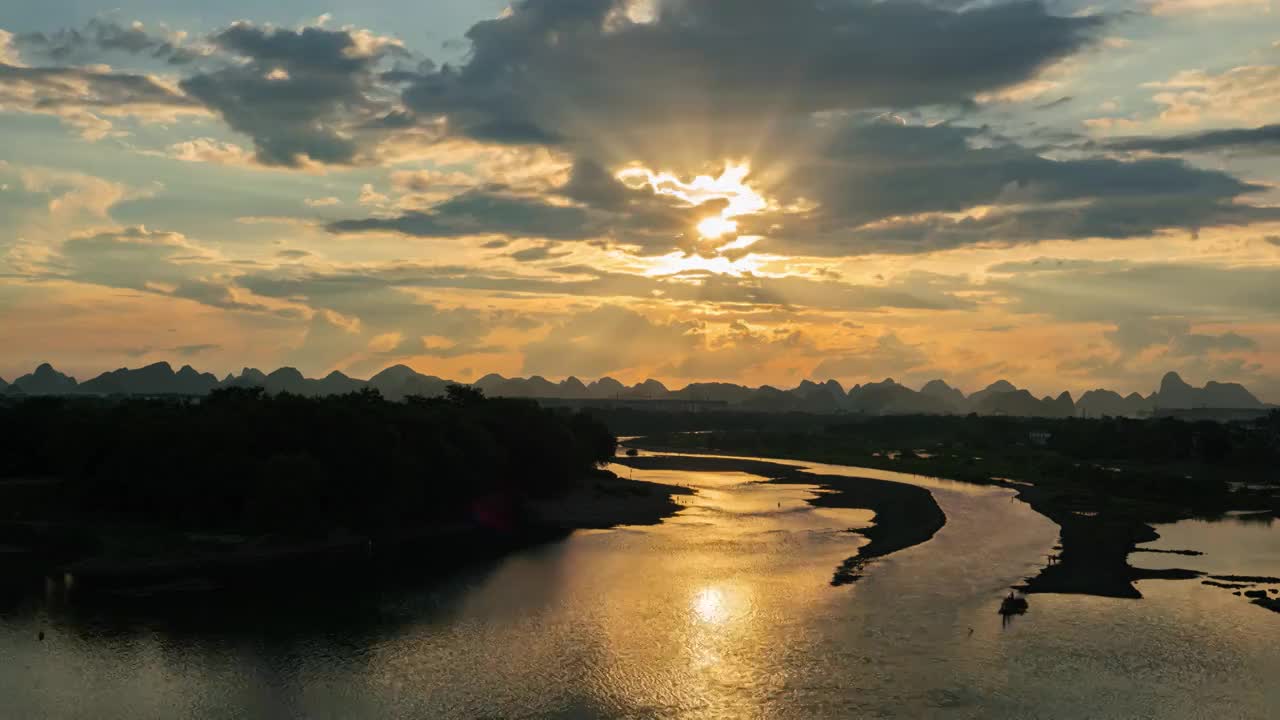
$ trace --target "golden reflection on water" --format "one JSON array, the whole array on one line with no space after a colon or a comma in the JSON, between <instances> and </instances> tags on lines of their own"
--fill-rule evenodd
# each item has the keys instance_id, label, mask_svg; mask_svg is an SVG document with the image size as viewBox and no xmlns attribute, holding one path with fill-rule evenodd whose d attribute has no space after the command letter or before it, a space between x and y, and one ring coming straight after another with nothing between
<instances>
[{"instance_id":1,"label":"golden reflection on water","mask_svg":"<svg viewBox=\"0 0 1280 720\"><path fill-rule=\"evenodd\" d=\"M808 506L814 487L763 484L741 473L691 473L635 470L634 478L693 486L680 514L662 525L575 534L563 543L533 548L443 586L389 598L373 629L350 628L326 614L323 632L300 641L204 642L179 635L144 653L146 634L36 640L36 626L0 622L0 658L23 658L0 666L0 717L78 717L134 719L139 707L172 710L168 715L219 716L239 708L246 717L848 718L853 717L1201 717L1209 704L1223 718L1275 717L1264 710L1280 706L1275 616L1226 593L1192 582L1144 581L1141 601L1038 594L1028 615L1003 628L995 611L1009 584L1037 570L1058 529L1005 491L912 478L934 491L949 521L932 541L879 560L862 582L838 589L828 585L834 567L864 541L844 530L871 520L869 512ZM1204 560L1238 557L1244 541L1263 547L1248 566L1275 572L1278 548L1219 525L1169 530L1167 542L1214 549ZM894 474L804 463L825 474Z\"/></svg>"},{"instance_id":2,"label":"golden reflection on water","mask_svg":"<svg viewBox=\"0 0 1280 720\"><path fill-rule=\"evenodd\" d=\"M705 588L697 593L692 604L695 616L704 623L717 625L725 622L729 616L723 593L719 588Z\"/></svg>"}]
</instances>

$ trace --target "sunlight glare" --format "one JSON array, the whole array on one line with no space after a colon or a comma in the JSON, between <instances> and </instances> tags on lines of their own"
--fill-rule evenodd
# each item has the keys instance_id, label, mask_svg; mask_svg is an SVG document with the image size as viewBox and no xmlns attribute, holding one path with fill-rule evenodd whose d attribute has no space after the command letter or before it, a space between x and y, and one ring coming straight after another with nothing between
<instances>
[{"instance_id":1,"label":"sunlight glare","mask_svg":"<svg viewBox=\"0 0 1280 720\"><path fill-rule=\"evenodd\" d=\"M725 235L737 231L738 223L720 216L711 216L699 222L697 226L697 230L702 237L714 240L719 239Z\"/></svg>"},{"instance_id":2,"label":"sunlight glare","mask_svg":"<svg viewBox=\"0 0 1280 720\"><path fill-rule=\"evenodd\" d=\"M758 213L770 207L768 201L746 183L751 166L744 162L730 162L718 177L699 175L687 182L670 172L658 173L640 166L628 167L617 173L616 177L630 188L637 189L648 186L655 194L675 197L695 207L714 200L724 200L726 205L719 215L706 218L698 223L696 230L704 239L715 240L737 233L738 224L733 218Z\"/></svg>"},{"instance_id":3,"label":"sunlight glare","mask_svg":"<svg viewBox=\"0 0 1280 720\"><path fill-rule=\"evenodd\" d=\"M700 620L709 624L721 624L727 620L729 615L723 592L717 588L705 588L695 596L693 604L693 611Z\"/></svg>"}]
</instances>

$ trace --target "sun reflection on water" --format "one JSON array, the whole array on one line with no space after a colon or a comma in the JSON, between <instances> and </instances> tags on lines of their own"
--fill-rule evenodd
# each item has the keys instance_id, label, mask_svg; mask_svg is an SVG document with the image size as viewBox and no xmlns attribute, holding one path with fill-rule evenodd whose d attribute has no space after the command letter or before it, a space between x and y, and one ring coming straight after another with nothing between
<instances>
[{"instance_id":1,"label":"sun reflection on water","mask_svg":"<svg viewBox=\"0 0 1280 720\"><path fill-rule=\"evenodd\" d=\"M698 619L705 623L716 625L724 623L730 618L723 591L717 587L703 589L696 594L692 605L694 613Z\"/></svg>"}]
</instances>

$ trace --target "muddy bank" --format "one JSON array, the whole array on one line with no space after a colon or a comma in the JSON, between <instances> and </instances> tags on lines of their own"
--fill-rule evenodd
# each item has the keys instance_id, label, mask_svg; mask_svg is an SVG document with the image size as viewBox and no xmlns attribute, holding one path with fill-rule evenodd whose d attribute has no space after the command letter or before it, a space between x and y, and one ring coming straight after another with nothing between
<instances>
[{"instance_id":1,"label":"muddy bank","mask_svg":"<svg viewBox=\"0 0 1280 720\"><path fill-rule=\"evenodd\" d=\"M696 457L667 455L619 458L617 463L640 469L715 472L741 472L759 476L775 483L816 485L834 492L819 495L807 501L814 506L871 509L875 514L874 527L851 531L865 536L869 542L859 550L859 554L846 560L833 574L832 585L840 585L855 581L861 577L866 564L877 558L929 541L945 524L947 518L929 491L913 485L875 479L814 474L789 465L764 461L723 457Z\"/></svg>"},{"instance_id":2,"label":"muddy bank","mask_svg":"<svg viewBox=\"0 0 1280 720\"><path fill-rule=\"evenodd\" d=\"M1149 523L1172 522L1182 518L1183 514L1151 506L1111 507L1098 511L1096 497L1082 495L1050 486L1033 486L1014 484L1009 486L1017 492L1017 497L1059 525L1061 544L1054 561L1026 583L1027 593L1068 593L1137 599L1143 596L1132 583L1146 579L1193 579L1203 576L1201 572L1174 568L1159 570L1136 568L1128 562L1128 555L1138 550L1137 545L1159 539L1159 535ZM1179 551L1178 554L1200 554L1194 551Z\"/></svg>"},{"instance_id":3,"label":"muddy bank","mask_svg":"<svg viewBox=\"0 0 1280 720\"><path fill-rule=\"evenodd\" d=\"M603 474L559 498L531 502L531 514L536 524L568 530L585 529L605 529L623 525L656 525L684 508L674 500L675 495L692 495L691 489L673 485L626 479L607 474Z\"/></svg>"}]
</instances>

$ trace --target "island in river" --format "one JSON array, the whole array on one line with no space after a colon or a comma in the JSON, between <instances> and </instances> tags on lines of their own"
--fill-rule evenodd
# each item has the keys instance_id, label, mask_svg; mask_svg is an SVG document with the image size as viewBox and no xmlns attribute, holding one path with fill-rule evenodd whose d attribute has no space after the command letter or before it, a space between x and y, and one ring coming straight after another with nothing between
<instances>
[{"instance_id":1,"label":"island in river","mask_svg":"<svg viewBox=\"0 0 1280 720\"><path fill-rule=\"evenodd\" d=\"M1280 412L1253 423L1235 426L1172 420L1077 419L1057 420L989 417L830 418L826 424L798 423L758 430L712 428L704 432L656 434L628 441L630 445L652 451L780 458L874 468L1012 488L1022 500L1060 526L1060 543L1041 572L1019 588L1031 593L1073 593L1122 598L1142 598L1133 582L1145 579L1189 579L1202 577L1203 572L1176 568L1152 570L1132 566L1127 559L1140 545L1159 538L1153 526L1191 518L1217 518L1233 511L1250 510L1259 518L1275 518L1280 502L1272 474L1280 458ZM1253 592L1254 603L1274 610L1278 604Z\"/></svg>"},{"instance_id":2,"label":"island in river","mask_svg":"<svg viewBox=\"0 0 1280 720\"><path fill-rule=\"evenodd\" d=\"M841 585L860 580L864 566L875 559L928 541L945 525L946 517L928 489L906 484L869 478L824 476L807 473L796 466L754 459L681 455L657 455L620 457L616 462L631 467L652 470L676 470L700 472L741 472L765 478L774 483L816 485L828 491L814 496L807 501L813 506L869 509L875 513L875 525L853 531L870 541L836 569L830 584Z\"/></svg>"}]
</instances>

